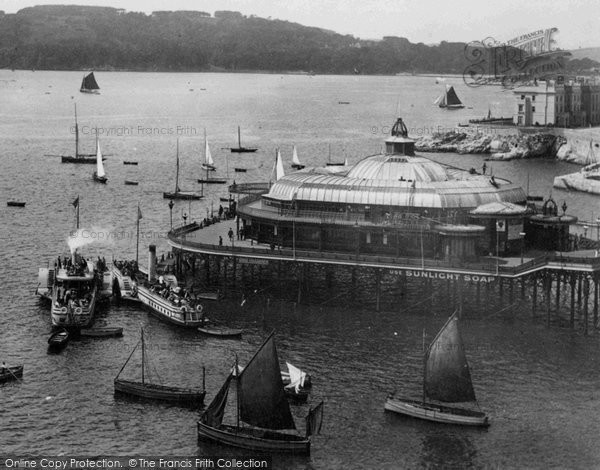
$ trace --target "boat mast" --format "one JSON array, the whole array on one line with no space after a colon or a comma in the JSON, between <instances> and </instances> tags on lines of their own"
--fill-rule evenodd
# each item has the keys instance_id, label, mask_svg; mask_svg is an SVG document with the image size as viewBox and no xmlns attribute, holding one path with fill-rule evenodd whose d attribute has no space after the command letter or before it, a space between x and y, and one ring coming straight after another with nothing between
<instances>
[{"instance_id":1,"label":"boat mast","mask_svg":"<svg viewBox=\"0 0 600 470\"><path fill-rule=\"evenodd\" d=\"M136 218L137 219L137 223L136 244L136 265L138 265L139 257L139 229L141 214L140 208L138 203Z\"/></svg>"},{"instance_id":2,"label":"boat mast","mask_svg":"<svg viewBox=\"0 0 600 470\"><path fill-rule=\"evenodd\" d=\"M428 351L426 350L425 349L425 340L426 336L425 329L423 329L423 348L424 352L423 357L423 382L422 399L422 403L425 404L426 400L426 390L425 381L427 365L427 355Z\"/></svg>"},{"instance_id":3,"label":"boat mast","mask_svg":"<svg viewBox=\"0 0 600 470\"><path fill-rule=\"evenodd\" d=\"M177 138L176 160L176 176L175 193L178 193L179 191L178 181L179 173L179 143Z\"/></svg>"},{"instance_id":4,"label":"boat mast","mask_svg":"<svg viewBox=\"0 0 600 470\"><path fill-rule=\"evenodd\" d=\"M241 137L240 130L240 126L238 126L238 148L242 149L241 142Z\"/></svg>"},{"instance_id":5,"label":"boat mast","mask_svg":"<svg viewBox=\"0 0 600 470\"><path fill-rule=\"evenodd\" d=\"M78 125L77 120L76 103L74 103L75 115L75 158L79 158L78 143L79 140L78 135Z\"/></svg>"},{"instance_id":6,"label":"boat mast","mask_svg":"<svg viewBox=\"0 0 600 470\"><path fill-rule=\"evenodd\" d=\"M77 198L76 215L76 229L79 230L80 222L80 216L79 205L80 207L79 200L79 194Z\"/></svg>"},{"instance_id":7,"label":"boat mast","mask_svg":"<svg viewBox=\"0 0 600 470\"><path fill-rule=\"evenodd\" d=\"M143 328L141 328L141 335L142 355L142 384L146 383L145 382L144 370L145 368L145 348L144 337Z\"/></svg>"},{"instance_id":8,"label":"boat mast","mask_svg":"<svg viewBox=\"0 0 600 470\"><path fill-rule=\"evenodd\" d=\"M236 428L239 429L240 427L239 422L240 424L240 399L239 395L240 383L240 371L238 365L238 357L236 353L235 355L235 361L236 383L236 405L237 410L236 417Z\"/></svg>"}]
</instances>

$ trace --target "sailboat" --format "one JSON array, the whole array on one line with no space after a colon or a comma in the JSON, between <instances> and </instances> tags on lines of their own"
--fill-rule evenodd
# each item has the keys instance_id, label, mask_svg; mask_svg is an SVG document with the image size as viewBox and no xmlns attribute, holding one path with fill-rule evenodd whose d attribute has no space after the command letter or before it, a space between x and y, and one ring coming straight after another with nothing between
<instances>
[{"instance_id":1,"label":"sailboat","mask_svg":"<svg viewBox=\"0 0 600 470\"><path fill-rule=\"evenodd\" d=\"M176 165L176 171L175 192L163 192L163 198L168 199L193 200L197 200L202 199L203 195L188 191L182 191L179 187L179 145L177 139Z\"/></svg>"},{"instance_id":2,"label":"sailboat","mask_svg":"<svg viewBox=\"0 0 600 470\"><path fill-rule=\"evenodd\" d=\"M233 147L229 150L233 153L252 153L257 151L257 148L244 147L241 145L241 141L240 126L238 126L238 147Z\"/></svg>"},{"instance_id":3,"label":"sailboat","mask_svg":"<svg viewBox=\"0 0 600 470\"><path fill-rule=\"evenodd\" d=\"M77 116L76 108L76 104L74 105L75 113L75 124L74 128L75 134L75 156L61 156L61 163L68 163L93 164L97 162L96 155L92 154L79 154L79 138Z\"/></svg>"},{"instance_id":4,"label":"sailboat","mask_svg":"<svg viewBox=\"0 0 600 470\"><path fill-rule=\"evenodd\" d=\"M323 401L310 410L306 418L306 432L303 437L297 431L283 387L273 333L272 332L237 378L236 396L237 410L237 425L222 424L227 401L229 388L234 376L231 372L209 406L202 414L198 423L198 438L240 448L258 451L304 454L310 454L311 436L319 432L322 425ZM251 426L240 425L241 420ZM237 362L234 370L238 370Z\"/></svg>"},{"instance_id":5,"label":"sailboat","mask_svg":"<svg viewBox=\"0 0 600 470\"><path fill-rule=\"evenodd\" d=\"M475 426L489 426L488 417L482 412L464 408L452 407L431 402L431 400L449 403L477 402L472 384L471 377L458 325L458 318L455 312L449 319L426 351L424 359L424 371L423 396L421 401L396 398L392 395L387 400L384 407L386 410L413 417L441 423Z\"/></svg>"},{"instance_id":6,"label":"sailboat","mask_svg":"<svg viewBox=\"0 0 600 470\"><path fill-rule=\"evenodd\" d=\"M85 75L82 81L80 92L85 93L99 94L99 90L100 88L97 83L94 76L93 71L87 75Z\"/></svg>"},{"instance_id":7,"label":"sailboat","mask_svg":"<svg viewBox=\"0 0 600 470\"><path fill-rule=\"evenodd\" d=\"M293 148L292 163L292 168L300 170L301 169L305 168L305 165L301 164L301 163L298 157L296 146L294 144Z\"/></svg>"},{"instance_id":8,"label":"sailboat","mask_svg":"<svg viewBox=\"0 0 600 470\"><path fill-rule=\"evenodd\" d=\"M96 161L97 167L93 174L93 180L105 184L107 183L107 179L103 164L101 151L98 137L96 137Z\"/></svg>"},{"instance_id":9,"label":"sailboat","mask_svg":"<svg viewBox=\"0 0 600 470\"><path fill-rule=\"evenodd\" d=\"M147 373L148 369L146 348L143 329L142 328L140 341L136 345L125 363L117 375L114 380L114 388L115 394L120 393L151 400L158 400L190 406L199 407L203 405L205 396L204 377L204 368L203 371L203 383L202 390L170 386L153 383L147 381ZM142 374L141 381L135 381L122 379L118 378L141 343L142 365L141 370Z\"/></svg>"},{"instance_id":10,"label":"sailboat","mask_svg":"<svg viewBox=\"0 0 600 470\"><path fill-rule=\"evenodd\" d=\"M205 160L200 167L206 171L206 178L202 179L198 179L198 183L215 184L225 184L227 180L216 178L209 178L209 171L214 171L216 170L209 146L206 136L206 130L205 133Z\"/></svg>"},{"instance_id":11,"label":"sailboat","mask_svg":"<svg viewBox=\"0 0 600 470\"><path fill-rule=\"evenodd\" d=\"M326 164L326 166L344 166L344 162L332 162L331 159L331 144L329 144L328 147L328 161Z\"/></svg>"},{"instance_id":12,"label":"sailboat","mask_svg":"<svg viewBox=\"0 0 600 470\"><path fill-rule=\"evenodd\" d=\"M453 86L447 85L446 86L445 92L437 98L433 103L437 105L442 108L453 109L457 109L464 108L464 106L458 97L455 91Z\"/></svg>"}]
</instances>

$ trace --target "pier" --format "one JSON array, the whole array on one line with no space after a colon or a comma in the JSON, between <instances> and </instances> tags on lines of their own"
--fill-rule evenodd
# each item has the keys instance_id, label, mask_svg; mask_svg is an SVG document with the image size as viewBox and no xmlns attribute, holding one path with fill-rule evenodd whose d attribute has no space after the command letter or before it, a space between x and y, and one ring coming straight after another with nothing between
<instances>
[{"instance_id":1,"label":"pier","mask_svg":"<svg viewBox=\"0 0 600 470\"><path fill-rule=\"evenodd\" d=\"M491 296L508 310L512 310L516 304L527 302L532 317L542 319L549 325L553 323L567 324L572 328L579 327L585 334L598 327L598 310L600 283L600 259L597 250L540 253L524 252L522 257L487 257L473 261L449 261L410 257L398 257L309 250L278 246L242 239L237 235L236 220L228 219L203 227L195 223L173 229L167 237L176 257L175 269L178 277L190 279L203 285L217 287L223 292L232 291L252 292L271 284L273 294L282 293L297 303L310 302L310 290L317 285L332 292L343 283L348 288L353 302L358 291L368 291L369 301L377 312L385 305L390 305L410 287L423 289L424 295L444 290L456 300L458 296L478 309L485 308ZM234 234L231 240L228 235L230 228ZM224 243L219 246L219 236Z\"/></svg>"}]
</instances>

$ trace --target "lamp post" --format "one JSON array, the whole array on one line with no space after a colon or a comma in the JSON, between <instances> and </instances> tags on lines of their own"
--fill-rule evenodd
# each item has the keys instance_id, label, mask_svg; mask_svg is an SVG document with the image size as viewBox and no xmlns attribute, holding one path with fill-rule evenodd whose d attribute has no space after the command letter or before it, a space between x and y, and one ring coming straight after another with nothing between
<instances>
[{"instance_id":1,"label":"lamp post","mask_svg":"<svg viewBox=\"0 0 600 470\"><path fill-rule=\"evenodd\" d=\"M523 264L524 260L524 251L525 237L526 233L524 232L520 232L519 234L521 238L521 264Z\"/></svg>"},{"instance_id":2,"label":"lamp post","mask_svg":"<svg viewBox=\"0 0 600 470\"><path fill-rule=\"evenodd\" d=\"M170 224L171 230L173 227L172 212L174 205L173 201L171 199L168 205L170 212Z\"/></svg>"}]
</instances>

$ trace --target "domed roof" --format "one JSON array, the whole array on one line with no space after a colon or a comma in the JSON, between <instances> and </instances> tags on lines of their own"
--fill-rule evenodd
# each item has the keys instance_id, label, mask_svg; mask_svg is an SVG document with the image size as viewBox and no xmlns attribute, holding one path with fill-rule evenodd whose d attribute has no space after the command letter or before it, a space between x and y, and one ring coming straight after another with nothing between
<instances>
[{"instance_id":1,"label":"domed roof","mask_svg":"<svg viewBox=\"0 0 600 470\"><path fill-rule=\"evenodd\" d=\"M449 179L446 169L441 165L431 160L421 157L416 157L400 155L391 155L383 154L365 158L356 164L350 171L347 176L353 178L371 180L412 181L424 182L445 181Z\"/></svg>"}]
</instances>

